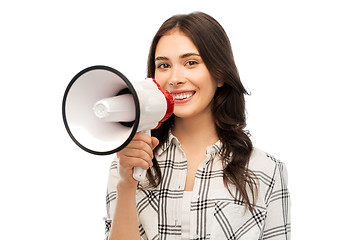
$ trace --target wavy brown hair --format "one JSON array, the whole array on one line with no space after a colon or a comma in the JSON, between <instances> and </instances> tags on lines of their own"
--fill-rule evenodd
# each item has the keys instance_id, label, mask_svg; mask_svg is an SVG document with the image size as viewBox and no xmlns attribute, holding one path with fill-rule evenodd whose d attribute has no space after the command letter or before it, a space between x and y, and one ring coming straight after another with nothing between
<instances>
[{"instance_id":1,"label":"wavy brown hair","mask_svg":"<svg viewBox=\"0 0 337 240\"><path fill-rule=\"evenodd\" d=\"M223 179L225 186L229 189L230 184L235 185L238 191L237 193L231 193L238 200L244 202L251 211L255 202L256 186L255 175L247 167L253 148L248 132L244 130L246 126L245 100L244 95L248 94L241 82L232 52L231 45L226 33L220 24L214 18L204 13L196 12L186 15L175 15L164 22L154 37L150 49L148 59L148 77L153 78L155 74L155 52L159 39L173 29L178 29L188 36L192 40L211 75L218 82L223 83L223 86L218 88L214 96L212 104L212 111L215 121L217 134L220 140L224 144L221 150L221 154L223 161ZM174 114L170 119L163 123L160 128L152 131L152 135L158 138L161 143L156 147L159 148L168 138L168 133L174 122ZM153 161L154 166L152 171L148 170L147 178L153 186L158 186L162 178L161 172L155 157ZM251 200L249 196L253 196Z\"/></svg>"}]
</instances>

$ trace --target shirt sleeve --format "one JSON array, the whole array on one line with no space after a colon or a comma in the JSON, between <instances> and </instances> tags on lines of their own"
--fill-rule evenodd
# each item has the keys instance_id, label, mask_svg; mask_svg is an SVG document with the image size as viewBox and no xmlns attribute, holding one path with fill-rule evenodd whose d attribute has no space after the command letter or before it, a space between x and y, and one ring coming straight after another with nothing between
<instances>
[{"instance_id":1,"label":"shirt sleeve","mask_svg":"<svg viewBox=\"0 0 337 240\"><path fill-rule=\"evenodd\" d=\"M104 217L105 225L105 240L108 240L109 238L111 228L112 218L114 214L116 204L117 194L117 185L119 177L118 170L118 158L115 156L110 167L107 187L106 202L106 207L107 213L105 219Z\"/></svg>"},{"instance_id":2,"label":"shirt sleeve","mask_svg":"<svg viewBox=\"0 0 337 240\"><path fill-rule=\"evenodd\" d=\"M282 240L290 240L291 225L290 222L290 200L288 188L288 179L287 170L285 164L281 162L277 162L275 167L274 174L274 184L269 200L267 204L267 211L266 222L263 236L263 239Z\"/></svg>"}]
</instances>

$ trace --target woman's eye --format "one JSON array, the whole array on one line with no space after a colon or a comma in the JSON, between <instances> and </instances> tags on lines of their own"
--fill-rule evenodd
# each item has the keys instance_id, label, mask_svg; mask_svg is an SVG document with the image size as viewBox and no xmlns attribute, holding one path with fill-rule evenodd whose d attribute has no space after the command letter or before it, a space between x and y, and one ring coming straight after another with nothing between
<instances>
[{"instance_id":1,"label":"woman's eye","mask_svg":"<svg viewBox=\"0 0 337 240\"><path fill-rule=\"evenodd\" d=\"M165 63L163 64L159 64L158 63L157 68L162 69L169 68L169 65Z\"/></svg>"},{"instance_id":2,"label":"woman's eye","mask_svg":"<svg viewBox=\"0 0 337 240\"><path fill-rule=\"evenodd\" d=\"M188 66L192 66L198 64L196 61L187 61L186 64Z\"/></svg>"}]
</instances>

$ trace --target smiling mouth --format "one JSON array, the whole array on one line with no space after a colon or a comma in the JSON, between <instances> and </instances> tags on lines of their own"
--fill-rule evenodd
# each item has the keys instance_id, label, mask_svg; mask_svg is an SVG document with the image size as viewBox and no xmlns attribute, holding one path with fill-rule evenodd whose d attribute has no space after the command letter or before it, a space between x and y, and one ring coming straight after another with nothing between
<instances>
[{"instance_id":1,"label":"smiling mouth","mask_svg":"<svg viewBox=\"0 0 337 240\"><path fill-rule=\"evenodd\" d=\"M173 93L171 91L171 94L174 100L184 100L192 97L195 93L195 91L187 91L189 92Z\"/></svg>"}]
</instances>

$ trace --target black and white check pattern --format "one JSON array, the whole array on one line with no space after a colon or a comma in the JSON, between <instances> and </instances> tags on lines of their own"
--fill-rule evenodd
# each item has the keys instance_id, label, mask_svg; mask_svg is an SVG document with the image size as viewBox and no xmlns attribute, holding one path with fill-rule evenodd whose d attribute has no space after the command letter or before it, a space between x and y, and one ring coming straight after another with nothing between
<instances>
[{"instance_id":1,"label":"black and white check pattern","mask_svg":"<svg viewBox=\"0 0 337 240\"><path fill-rule=\"evenodd\" d=\"M222 163L219 156L221 143L217 143L207 148L206 158L200 165L196 174L192 200L190 207L190 239L209 240L255 240L261 239L290 240L290 200L287 185L287 173L285 165L272 156L254 148L248 167L258 176L258 195L253 212L246 209L241 200L233 198L223 183L222 168ZM140 183L136 195L140 234L142 239L157 240L166 240L181 239L182 200L187 170L187 160L178 140L171 134L167 143L155 154L162 172L162 183L156 188L149 188L147 180ZM118 160L114 160L111 166L108 185L107 200L106 234L107 240L116 201L116 185L118 181ZM236 197L238 193L235 186L230 186L232 192Z\"/></svg>"}]
</instances>

